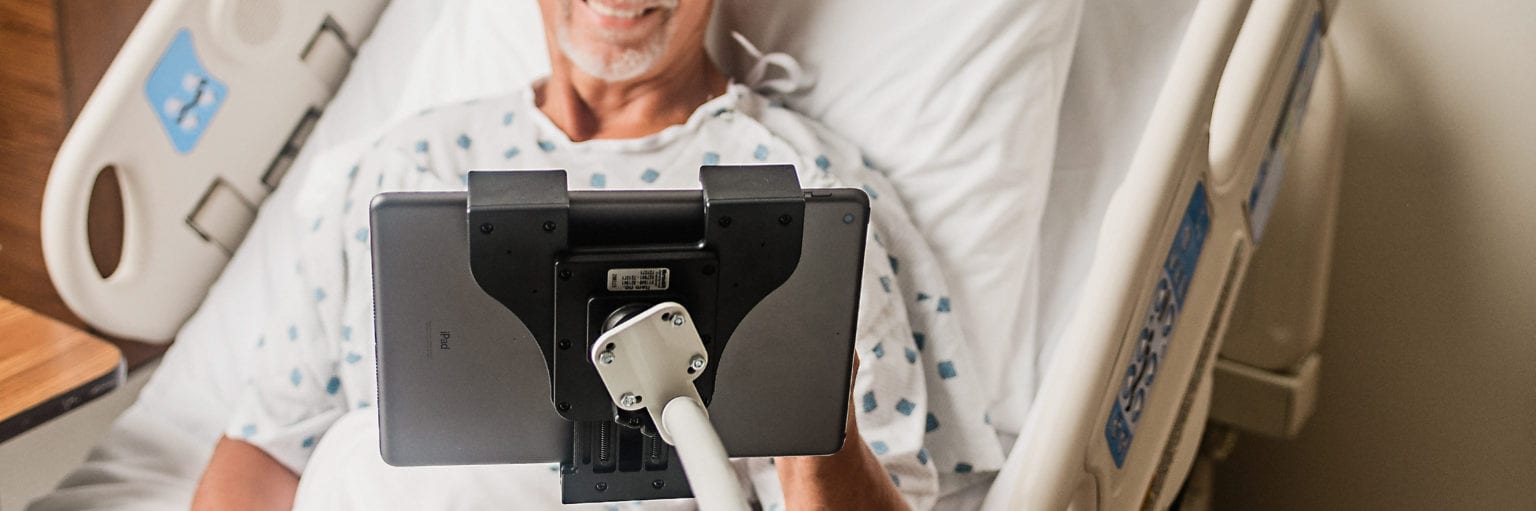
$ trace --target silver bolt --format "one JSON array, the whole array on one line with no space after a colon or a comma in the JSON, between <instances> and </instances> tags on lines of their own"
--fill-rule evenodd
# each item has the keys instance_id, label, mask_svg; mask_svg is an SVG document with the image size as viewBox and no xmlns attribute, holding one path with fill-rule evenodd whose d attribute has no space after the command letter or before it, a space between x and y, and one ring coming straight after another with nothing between
<instances>
[{"instance_id":1,"label":"silver bolt","mask_svg":"<svg viewBox=\"0 0 1536 511\"><path fill-rule=\"evenodd\" d=\"M633 407L639 402L639 398L635 394L626 392L620 396L620 405L624 407Z\"/></svg>"},{"instance_id":2,"label":"silver bolt","mask_svg":"<svg viewBox=\"0 0 1536 511\"><path fill-rule=\"evenodd\" d=\"M678 313L673 315L672 324L675 326L681 326L684 324L685 320L682 314Z\"/></svg>"},{"instance_id":3,"label":"silver bolt","mask_svg":"<svg viewBox=\"0 0 1536 511\"><path fill-rule=\"evenodd\" d=\"M705 358L701 355L696 354L690 359L689 367L695 371L699 371L705 368L706 362Z\"/></svg>"},{"instance_id":4,"label":"silver bolt","mask_svg":"<svg viewBox=\"0 0 1536 511\"><path fill-rule=\"evenodd\" d=\"M611 351L605 351L600 353L599 358L600 362L605 365L613 363L615 357Z\"/></svg>"}]
</instances>

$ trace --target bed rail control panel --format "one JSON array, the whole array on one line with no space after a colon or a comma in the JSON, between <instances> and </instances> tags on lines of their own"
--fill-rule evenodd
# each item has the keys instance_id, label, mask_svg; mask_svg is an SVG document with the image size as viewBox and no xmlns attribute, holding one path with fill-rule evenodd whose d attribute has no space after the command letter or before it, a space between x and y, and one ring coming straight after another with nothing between
<instances>
[{"instance_id":1,"label":"bed rail control panel","mask_svg":"<svg viewBox=\"0 0 1536 511\"><path fill-rule=\"evenodd\" d=\"M63 144L51 172L44 199L43 248L50 275L65 302L88 323L111 335L155 342L168 341L196 307L252 224L261 203L280 183L346 75L356 51L373 27L387 0L157 0L152 3L99 84ZM119 269L107 278L94 271L86 235L86 213L96 175L113 166L122 185L124 228L138 232L126 238Z\"/></svg>"},{"instance_id":2,"label":"bed rail control panel","mask_svg":"<svg viewBox=\"0 0 1536 511\"><path fill-rule=\"evenodd\" d=\"M1153 384L1166 357L1172 335L1184 306L1189 289L1211 228L1211 210L1208 204L1209 198L1204 185L1200 183L1190 195L1173 241L1162 263L1156 285L1148 300L1148 307L1139 324L1131 359L1128 364L1104 429L1105 438L1116 467L1123 468L1144 409L1154 390Z\"/></svg>"}]
</instances>

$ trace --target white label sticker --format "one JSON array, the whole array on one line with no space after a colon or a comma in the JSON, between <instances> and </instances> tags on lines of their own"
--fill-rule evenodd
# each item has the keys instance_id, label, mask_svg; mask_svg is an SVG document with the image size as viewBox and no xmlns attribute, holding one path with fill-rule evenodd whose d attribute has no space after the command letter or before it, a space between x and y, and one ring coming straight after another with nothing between
<instances>
[{"instance_id":1,"label":"white label sticker","mask_svg":"<svg viewBox=\"0 0 1536 511\"><path fill-rule=\"evenodd\" d=\"M633 269L612 269L608 270L607 289L611 291L637 291L668 290L670 282L669 276L671 272L666 268L635 268Z\"/></svg>"}]
</instances>

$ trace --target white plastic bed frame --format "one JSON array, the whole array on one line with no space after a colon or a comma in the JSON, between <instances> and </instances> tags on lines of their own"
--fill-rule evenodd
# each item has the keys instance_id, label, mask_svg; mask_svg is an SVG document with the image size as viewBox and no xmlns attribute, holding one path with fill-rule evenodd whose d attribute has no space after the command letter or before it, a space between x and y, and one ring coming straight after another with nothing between
<instances>
[{"instance_id":1,"label":"white plastic bed frame","mask_svg":"<svg viewBox=\"0 0 1536 511\"><path fill-rule=\"evenodd\" d=\"M1172 505L1196 457L1208 417L1254 433L1292 438L1310 415L1321 361L1317 354L1341 154L1341 84L1325 41L1327 9L1322 3L1266 1L1248 1L1204 0L1198 5L1127 174L1108 205L1084 289L1068 323L1063 344L1050 360L1024 427L1004 469L987 500L985 509L1163 509ZM1199 189L1210 197L1210 231L1182 304L1171 305L1175 320L1164 355L1149 363L1151 347L1137 342L1144 324L1157 324L1169 310L1160 286L1180 277L1161 271L1184 227L1182 217ZM1121 466L1111 448L1113 410L1132 381L1149 378L1147 366L1155 366L1146 406ZM1259 286L1241 294L1249 272ZM1226 386L1237 387L1213 405ZM1289 181L1281 188L1279 172Z\"/></svg>"},{"instance_id":2,"label":"white plastic bed frame","mask_svg":"<svg viewBox=\"0 0 1536 511\"><path fill-rule=\"evenodd\" d=\"M1003 472L985 502L986 509L1118 509L1171 506L1194 460L1208 417L1260 434L1293 436L1309 414L1318 374L1317 346L1336 198L1340 136L1338 77L1324 37L1328 9L1315 0L1201 0L1192 19L1126 176L1116 189L1103 218L1093 259L1059 347L1045 363L1041 387ZM92 325L108 334L152 341L168 341L196 307L255 217L256 207L279 182L305 136L344 76L350 57L372 28L385 1L161 0L154 2L67 137L48 182L43 213L43 243L50 274L66 304ZM86 232L87 203L98 173L114 167L122 184L126 230L120 268L103 278L92 263ZM113 135L149 126L167 130L175 144L146 147ZM237 130L200 130L219 115L258 120ZM134 55L163 55L190 39L196 58L134 59ZM226 95L262 90L263 101L224 101Z\"/></svg>"}]
</instances>

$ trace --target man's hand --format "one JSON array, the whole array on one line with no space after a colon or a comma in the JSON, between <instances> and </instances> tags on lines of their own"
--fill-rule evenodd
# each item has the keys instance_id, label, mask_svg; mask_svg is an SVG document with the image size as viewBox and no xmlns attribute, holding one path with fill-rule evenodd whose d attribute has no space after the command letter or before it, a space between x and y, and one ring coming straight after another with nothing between
<instances>
[{"instance_id":1,"label":"man's hand","mask_svg":"<svg viewBox=\"0 0 1536 511\"><path fill-rule=\"evenodd\" d=\"M850 394L845 441L841 450L829 456L781 457L774 460L785 499L786 509L801 510L850 510L863 509L878 510L909 509L889 475L859 435L852 399ZM855 355L852 373L857 374L859 361Z\"/></svg>"},{"instance_id":2,"label":"man's hand","mask_svg":"<svg viewBox=\"0 0 1536 511\"><path fill-rule=\"evenodd\" d=\"M264 451L250 443L222 436L216 445L209 463L197 487L191 506L192 510L287 510L292 508L298 482L298 477Z\"/></svg>"}]
</instances>

